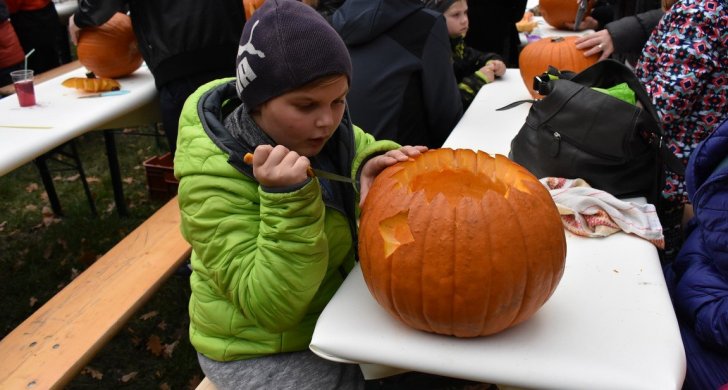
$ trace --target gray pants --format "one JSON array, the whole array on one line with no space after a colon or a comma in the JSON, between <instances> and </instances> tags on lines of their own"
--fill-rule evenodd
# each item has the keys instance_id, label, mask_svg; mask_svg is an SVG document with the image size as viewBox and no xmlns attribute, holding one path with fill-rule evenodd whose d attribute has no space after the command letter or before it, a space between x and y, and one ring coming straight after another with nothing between
<instances>
[{"instance_id":1,"label":"gray pants","mask_svg":"<svg viewBox=\"0 0 728 390\"><path fill-rule=\"evenodd\" d=\"M218 390L251 389L297 389L306 390L349 389L362 390L365 386L364 378L358 365L336 363L321 358L309 351L279 354L254 359L225 362L221 362L210 359L198 353L198 360L204 374L214 383Z\"/></svg>"}]
</instances>

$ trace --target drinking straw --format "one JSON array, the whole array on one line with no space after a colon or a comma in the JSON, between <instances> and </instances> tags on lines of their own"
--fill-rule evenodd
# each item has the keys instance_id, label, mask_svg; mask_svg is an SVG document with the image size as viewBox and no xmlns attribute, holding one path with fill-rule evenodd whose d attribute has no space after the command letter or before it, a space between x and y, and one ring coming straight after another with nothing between
<instances>
[{"instance_id":1,"label":"drinking straw","mask_svg":"<svg viewBox=\"0 0 728 390\"><path fill-rule=\"evenodd\" d=\"M34 53L35 49L36 48L32 48L25 56L24 63L24 70L27 71L28 65L28 59L30 55Z\"/></svg>"}]
</instances>

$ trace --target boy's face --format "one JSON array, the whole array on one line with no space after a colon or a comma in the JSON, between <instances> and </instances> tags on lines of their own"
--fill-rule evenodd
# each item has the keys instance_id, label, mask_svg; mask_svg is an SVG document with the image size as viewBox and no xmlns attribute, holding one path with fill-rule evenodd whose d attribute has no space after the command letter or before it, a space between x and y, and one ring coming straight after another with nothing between
<instances>
[{"instance_id":1,"label":"boy's face","mask_svg":"<svg viewBox=\"0 0 728 390\"><path fill-rule=\"evenodd\" d=\"M469 26L469 21L467 13L468 9L467 0L457 0L445 11L444 15L446 19L449 34L451 37L464 36L468 30Z\"/></svg>"},{"instance_id":2,"label":"boy's face","mask_svg":"<svg viewBox=\"0 0 728 390\"><path fill-rule=\"evenodd\" d=\"M334 78L328 78L324 83L316 82L281 95L266 102L253 111L252 116L255 121L276 143L284 146L304 156L311 157L319 153L338 127L344 114L345 106L345 97L348 91L348 82L345 76L341 75Z\"/></svg>"}]
</instances>

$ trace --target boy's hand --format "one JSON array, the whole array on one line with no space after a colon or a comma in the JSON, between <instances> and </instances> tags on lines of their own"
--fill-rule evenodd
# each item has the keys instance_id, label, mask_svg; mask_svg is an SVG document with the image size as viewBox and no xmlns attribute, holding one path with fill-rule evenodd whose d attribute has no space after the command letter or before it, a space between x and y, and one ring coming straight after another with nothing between
<instances>
[{"instance_id":1,"label":"boy's hand","mask_svg":"<svg viewBox=\"0 0 728 390\"><path fill-rule=\"evenodd\" d=\"M494 81L496 77L502 77L506 70L506 66L504 62L499 60L489 60L479 71L484 74L487 82L490 83Z\"/></svg>"},{"instance_id":2,"label":"boy's hand","mask_svg":"<svg viewBox=\"0 0 728 390\"><path fill-rule=\"evenodd\" d=\"M299 184L303 182L307 179L307 171L310 165L308 158L288 149L282 145L278 145L274 147L270 145L259 145L255 150L252 163L254 176L261 185L272 188L291 186Z\"/></svg>"},{"instance_id":3,"label":"boy's hand","mask_svg":"<svg viewBox=\"0 0 728 390\"><path fill-rule=\"evenodd\" d=\"M366 162L362 170L360 180L360 206L362 206L371 185L378 174L387 167L391 166L398 162L406 161L427 151L429 149L425 146L403 146L401 148L389 151L386 153L373 158Z\"/></svg>"}]
</instances>

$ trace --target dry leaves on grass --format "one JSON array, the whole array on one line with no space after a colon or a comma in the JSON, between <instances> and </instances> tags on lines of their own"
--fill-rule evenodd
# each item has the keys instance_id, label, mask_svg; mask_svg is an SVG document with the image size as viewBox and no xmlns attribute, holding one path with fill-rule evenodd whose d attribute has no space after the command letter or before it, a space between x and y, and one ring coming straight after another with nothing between
<instances>
[{"instance_id":1,"label":"dry leaves on grass","mask_svg":"<svg viewBox=\"0 0 728 390\"><path fill-rule=\"evenodd\" d=\"M127 374L123 375L120 379L122 383L126 383L134 379L138 375L138 371L134 371Z\"/></svg>"},{"instance_id":2,"label":"dry leaves on grass","mask_svg":"<svg viewBox=\"0 0 728 390\"><path fill-rule=\"evenodd\" d=\"M102 380L103 378L103 373L89 366L87 366L82 369L81 374L83 375L87 375L94 379L98 380Z\"/></svg>"},{"instance_id":3,"label":"dry leaves on grass","mask_svg":"<svg viewBox=\"0 0 728 390\"><path fill-rule=\"evenodd\" d=\"M171 358L175 349L181 340L177 340L170 344L166 344L162 343L160 338L155 333L148 338L146 346L148 351L155 356L159 357L161 356L168 359Z\"/></svg>"},{"instance_id":4,"label":"dry leaves on grass","mask_svg":"<svg viewBox=\"0 0 728 390\"><path fill-rule=\"evenodd\" d=\"M26 186L25 189L26 192L31 193L38 190L39 189L39 185L36 183L32 182Z\"/></svg>"},{"instance_id":5,"label":"dry leaves on grass","mask_svg":"<svg viewBox=\"0 0 728 390\"><path fill-rule=\"evenodd\" d=\"M154 310L156 311L151 311L144 314L139 317L139 319L144 321L157 316L158 315L158 311Z\"/></svg>"}]
</instances>

